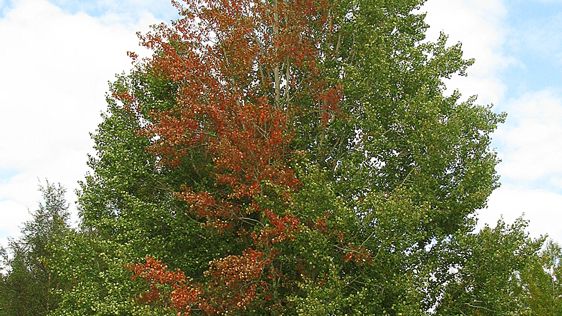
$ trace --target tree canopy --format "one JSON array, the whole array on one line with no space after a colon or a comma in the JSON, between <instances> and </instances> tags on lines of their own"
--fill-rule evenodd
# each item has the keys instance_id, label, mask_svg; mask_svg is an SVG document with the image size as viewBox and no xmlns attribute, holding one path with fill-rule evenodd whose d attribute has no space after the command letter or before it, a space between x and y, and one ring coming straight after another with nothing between
<instances>
[{"instance_id":1,"label":"tree canopy","mask_svg":"<svg viewBox=\"0 0 562 316\"><path fill-rule=\"evenodd\" d=\"M52 247L70 230L68 222L69 218L68 207L64 195L66 190L59 184L54 184L47 182L40 187L43 199L36 210L31 213L32 219L23 225L20 238L9 242L8 249L2 249L1 267L8 272L2 276L0 286L0 315L46 315L57 308L58 296L53 290L58 288L63 284L51 268L53 253Z\"/></svg>"},{"instance_id":2,"label":"tree canopy","mask_svg":"<svg viewBox=\"0 0 562 316\"><path fill-rule=\"evenodd\" d=\"M152 55L142 58L131 52L132 70L115 78L107 98L108 109L93 137L95 153L89 160L91 171L82 183L79 195L80 228L64 233L52 248L49 270L61 282L50 292L57 293L57 307L51 315L193 315L557 315L560 311L560 248L555 245L542 248L544 240L527 237L524 220L476 230L476 211L482 209L499 180L494 169L498 161L490 145L490 135L505 118L474 98L462 98L459 92L446 93L445 79L465 74L472 61L463 59L461 44L450 45L443 33L435 42L427 39L421 0L183 0L174 2L180 17L169 24L160 24L139 38ZM15 273L15 268L3 280L5 285Z\"/></svg>"}]
</instances>

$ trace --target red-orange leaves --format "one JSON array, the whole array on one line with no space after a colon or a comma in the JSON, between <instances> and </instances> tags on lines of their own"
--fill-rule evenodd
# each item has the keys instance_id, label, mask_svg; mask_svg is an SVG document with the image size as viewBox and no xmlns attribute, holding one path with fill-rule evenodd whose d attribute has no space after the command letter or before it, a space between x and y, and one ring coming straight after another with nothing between
<instances>
[{"instance_id":1,"label":"red-orange leaves","mask_svg":"<svg viewBox=\"0 0 562 316\"><path fill-rule=\"evenodd\" d=\"M133 264L126 267L133 272L132 279L142 279L148 283L149 290L139 296L138 301L144 304L156 304L169 307L176 311L179 315L190 315L191 311L196 308L210 315L215 314L223 314L234 311L246 309L256 298L259 293L265 291L268 287L267 283L261 280L264 269L272 261L264 253L253 249L248 249L241 255L231 255L224 258L212 260L209 264L209 270L204 273L209 281L204 287L191 283L184 273L178 270L174 271L169 271L166 265L152 257L147 257L145 264Z\"/></svg>"},{"instance_id":2,"label":"red-orange leaves","mask_svg":"<svg viewBox=\"0 0 562 316\"><path fill-rule=\"evenodd\" d=\"M161 162L171 168L177 167L195 151L208 161L207 187L189 188L178 196L191 205L191 209L206 222L227 221L240 217L240 212L262 192L262 184L267 183L290 192L299 184L290 165L293 156L291 122L298 113L307 113L298 109L300 99L315 101L314 111L321 110L320 122L327 124L332 117L341 98L341 86L332 87L322 77L316 63L327 55L322 53L318 40L325 37L325 32L330 32L328 0L261 1L253 0L185 0L175 2L183 17L170 26L160 25L152 32L142 37L143 45L157 52L146 63L151 73L176 87L175 103L171 108L153 109L147 117L144 132L152 141L151 152L158 156Z\"/></svg>"},{"instance_id":3,"label":"red-orange leaves","mask_svg":"<svg viewBox=\"0 0 562 316\"><path fill-rule=\"evenodd\" d=\"M322 107L321 124L326 125L333 117L333 116L339 112L339 104L343 97L343 88L341 85L337 85L328 89L323 93L319 95L319 100L321 101Z\"/></svg>"},{"instance_id":4,"label":"red-orange leaves","mask_svg":"<svg viewBox=\"0 0 562 316\"><path fill-rule=\"evenodd\" d=\"M131 108L131 106L133 106L135 100L133 96L127 91L125 91L121 89L113 89L112 96L116 100L121 102L125 108Z\"/></svg>"},{"instance_id":5,"label":"red-orange leaves","mask_svg":"<svg viewBox=\"0 0 562 316\"><path fill-rule=\"evenodd\" d=\"M134 275L148 281L150 289L143 297L146 302L160 301L182 312L188 312L195 304L203 313L214 314L245 310L252 304L263 307L284 305L280 301L271 303L273 288L293 287L297 280L286 280L281 277L288 267L277 262L285 249L280 243L294 241L305 227L300 218L286 211L293 193L299 189L299 182L292 168L296 150L307 152L310 148L303 148L301 135L292 129L307 123L313 129L332 123L342 98L342 87L329 81L323 73L328 58L335 58L338 44L330 6L332 2L327 0L175 0L182 17L171 25L156 25L151 33L141 37L142 44L155 52L150 59L137 60L138 69L144 71L155 90L147 104L139 104L125 95L118 96L123 102L137 104L136 114L142 122L143 134L150 142L149 150L161 165L161 170L174 174L175 197L186 204L187 212L206 228L210 228L233 241L232 247L223 247L225 255L210 261L206 273L192 276L201 282L198 286L190 285L183 274L169 271L159 262L148 257L146 264L132 266ZM329 237L334 234L325 219L312 226Z\"/></svg>"},{"instance_id":6,"label":"red-orange leaves","mask_svg":"<svg viewBox=\"0 0 562 316\"><path fill-rule=\"evenodd\" d=\"M144 264L133 264L126 267L133 272L132 278L135 279L139 278L145 280L149 285L149 290L139 296L139 301L146 304L159 303L166 305L170 302L173 309L178 312L178 315L190 315L193 306L199 303L202 291L198 288L188 284L188 279L183 272L178 270L174 271L169 271L166 265L152 257L148 256Z\"/></svg>"},{"instance_id":7,"label":"red-orange leaves","mask_svg":"<svg viewBox=\"0 0 562 316\"><path fill-rule=\"evenodd\" d=\"M286 114L266 103L264 98L258 98L255 104L235 105L226 109L201 108L201 111L209 111L206 116L210 118L202 128L208 129L208 132L200 132L199 145L206 149L206 153L213 163L213 172L210 176L214 178L216 184L226 189L217 194L206 191L196 193L188 187L176 196L188 203L194 213L208 221L236 219L243 215L242 211L247 209L240 206L239 201L255 199L261 192L261 186L263 182L290 190L299 184L292 169L288 166L290 137L285 130ZM189 127L188 120L182 130L178 130L175 121L164 128L163 124L173 121L161 120L159 125L168 133L164 139L156 144L161 155L174 158L190 147L188 142L172 141L178 138L177 134L186 133ZM176 148L178 143L184 144L182 148ZM165 142L172 142L168 146Z\"/></svg>"},{"instance_id":8,"label":"red-orange leaves","mask_svg":"<svg viewBox=\"0 0 562 316\"><path fill-rule=\"evenodd\" d=\"M200 305L200 301L199 298L201 294L200 290L184 286L176 286L171 293L170 300L174 309L177 311L180 316L183 310L183 315L189 315L194 304Z\"/></svg>"},{"instance_id":9,"label":"red-orange leaves","mask_svg":"<svg viewBox=\"0 0 562 316\"><path fill-rule=\"evenodd\" d=\"M228 287L237 287L243 283L255 280L259 278L267 261L262 252L253 249L249 249L239 256L231 255L224 258L213 260L210 264L210 269L206 273L209 277L210 275L215 283L224 284Z\"/></svg>"},{"instance_id":10,"label":"red-orange leaves","mask_svg":"<svg viewBox=\"0 0 562 316\"><path fill-rule=\"evenodd\" d=\"M294 176L288 179L286 173L292 173L286 163L289 154L288 149L291 138L285 130L286 118L284 113L268 104L261 98L258 104L247 104L232 108L227 115L221 122L222 130L217 133L217 137L209 141L209 150L213 154L217 172L217 180L221 183L230 186L232 191L229 197L237 199L249 197L253 197L259 193L259 185L261 181L268 181L274 184L289 187L293 186L295 182Z\"/></svg>"},{"instance_id":11,"label":"red-orange leaves","mask_svg":"<svg viewBox=\"0 0 562 316\"><path fill-rule=\"evenodd\" d=\"M201 192L197 193L191 192L188 188L182 192L177 194L177 197L189 203L193 212L198 215L202 217L214 215L217 213L217 202L215 198L208 192Z\"/></svg>"},{"instance_id":12,"label":"red-orange leaves","mask_svg":"<svg viewBox=\"0 0 562 316\"><path fill-rule=\"evenodd\" d=\"M246 249L241 256L232 255L224 258L213 260L210 264L210 268L205 274L210 277L209 290L209 300L206 308L207 312L224 314L233 311L246 309L254 300L260 290L266 288L267 284L261 280L265 266L270 263L270 259L266 258L265 253L252 249Z\"/></svg>"},{"instance_id":13,"label":"red-orange leaves","mask_svg":"<svg viewBox=\"0 0 562 316\"><path fill-rule=\"evenodd\" d=\"M147 280L153 281L159 284L173 284L177 282L185 282L186 278L182 271L169 271L166 265L162 263L158 260L152 257L148 256L146 260L145 264L135 264L128 267L133 273L133 279L140 278Z\"/></svg>"},{"instance_id":14,"label":"red-orange leaves","mask_svg":"<svg viewBox=\"0 0 562 316\"><path fill-rule=\"evenodd\" d=\"M328 231L327 216L325 215L318 218L317 218L313 225L314 229L315 229L322 233L327 233Z\"/></svg>"},{"instance_id":15,"label":"red-orange leaves","mask_svg":"<svg viewBox=\"0 0 562 316\"><path fill-rule=\"evenodd\" d=\"M287 214L281 217L269 210L265 210L266 217L271 224L271 225L264 228L258 233L253 233L252 236L255 243L264 246L269 246L273 244L279 243L285 240L292 240L295 238L295 234L299 231L300 220L295 216L291 214Z\"/></svg>"}]
</instances>

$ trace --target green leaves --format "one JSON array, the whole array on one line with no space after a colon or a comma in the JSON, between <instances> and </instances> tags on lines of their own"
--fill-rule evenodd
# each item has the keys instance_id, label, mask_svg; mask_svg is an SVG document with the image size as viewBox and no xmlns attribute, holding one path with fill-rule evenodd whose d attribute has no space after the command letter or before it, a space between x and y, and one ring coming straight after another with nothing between
<instances>
[{"instance_id":1,"label":"green leaves","mask_svg":"<svg viewBox=\"0 0 562 316\"><path fill-rule=\"evenodd\" d=\"M485 227L477 234L460 235L453 240L452 249L457 251L453 254L461 259L458 264L449 271L450 279L443 287L442 300L437 307L437 315L448 315L457 313L461 311L473 314L495 315L499 314L506 315L524 314L527 310L525 299L528 294L526 283L523 279L526 271L532 266L544 240L540 239L534 240L529 238L525 231L527 224L519 218L513 225L508 225L500 220L495 228Z\"/></svg>"}]
</instances>

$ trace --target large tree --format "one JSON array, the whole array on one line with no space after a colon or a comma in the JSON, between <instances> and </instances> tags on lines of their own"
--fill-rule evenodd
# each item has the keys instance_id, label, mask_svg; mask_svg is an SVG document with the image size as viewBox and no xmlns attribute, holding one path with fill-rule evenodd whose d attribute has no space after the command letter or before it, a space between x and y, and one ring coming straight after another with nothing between
<instances>
[{"instance_id":1,"label":"large tree","mask_svg":"<svg viewBox=\"0 0 562 316\"><path fill-rule=\"evenodd\" d=\"M146 59L131 53L135 67L112 83L108 113L94 136L96 155L89 161L93 171L83 182L80 200L82 231L68 237L60 251L58 271L73 286L64 293L59 314L158 314L167 313L232 314L306 314L422 315L432 311L458 311L460 307L479 306L474 313L483 313L505 305L513 276L527 264L507 265L495 283L478 292L460 282L473 282L479 274L477 267L499 241L515 258L536 253L538 245L524 238L514 247L508 238L521 232L500 228L473 235L475 210L482 208L498 181L494 170L497 160L490 146L490 135L504 118L472 98L462 99L459 93L445 94L444 79L463 74L471 62L463 59L460 44L449 46L443 34L435 43L427 40L421 0L376 1L372 0L186 0L175 2L181 17L169 25L161 24L140 38L143 45L154 53ZM450 303L459 296L464 306ZM494 296L493 286L501 287Z\"/></svg>"}]
</instances>

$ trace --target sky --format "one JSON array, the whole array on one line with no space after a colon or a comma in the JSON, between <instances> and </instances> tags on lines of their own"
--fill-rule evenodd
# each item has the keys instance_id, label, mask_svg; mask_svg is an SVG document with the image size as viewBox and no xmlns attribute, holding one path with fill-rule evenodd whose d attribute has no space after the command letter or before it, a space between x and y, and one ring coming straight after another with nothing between
<instances>
[{"instance_id":1,"label":"sky","mask_svg":"<svg viewBox=\"0 0 562 316\"><path fill-rule=\"evenodd\" d=\"M39 183L59 182L68 189L67 196L72 210L76 210L74 193L87 171L87 154L92 152L92 142L89 135L101 121L100 114L104 109L108 82L131 66L126 51L138 51L136 32L147 30L149 25L172 19L177 13L167 0L0 0L0 245L5 245L8 237L16 237L23 222L30 218L29 210L35 210L40 200ZM494 111L508 113L507 122L499 127L493 138L493 145L502 161L497 168L502 186L490 196L487 208L479 211L480 225L487 223L492 225L501 217L510 223L523 214L529 221L529 231L532 236L547 235L562 244L562 31L562 0L430 0L420 9L427 12L428 38L433 39L442 31L448 34L450 43L462 42L465 56L476 60L467 77L456 77L446 83L450 90L459 89L465 97L478 94L479 104L493 104Z\"/></svg>"}]
</instances>

